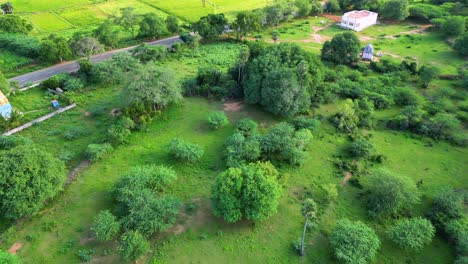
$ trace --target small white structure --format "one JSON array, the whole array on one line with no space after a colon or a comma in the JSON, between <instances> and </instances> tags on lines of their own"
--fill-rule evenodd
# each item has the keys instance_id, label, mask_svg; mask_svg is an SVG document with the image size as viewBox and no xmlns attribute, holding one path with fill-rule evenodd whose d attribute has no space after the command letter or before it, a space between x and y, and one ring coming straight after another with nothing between
<instances>
[{"instance_id":1,"label":"small white structure","mask_svg":"<svg viewBox=\"0 0 468 264\"><path fill-rule=\"evenodd\" d=\"M363 49L361 53L361 56L362 60L366 60L371 61L373 60L373 52L374 50L372 44L367 44Z\"/></svg>"},{"instance_id":2,"label":"small white structure","mask_svg":"<svg viewBox=\"0 0 468 264\"><path fill-rule=\"evenodd\" d=\"M349 29L356 31L359 31L365 28L373 25L377 23L377 19L378 13L373 12L365 10L356 11L355 9L355 11L351 11L344 14L342 17L340 25L341 27Z\"/></svg>"}]
</instances>

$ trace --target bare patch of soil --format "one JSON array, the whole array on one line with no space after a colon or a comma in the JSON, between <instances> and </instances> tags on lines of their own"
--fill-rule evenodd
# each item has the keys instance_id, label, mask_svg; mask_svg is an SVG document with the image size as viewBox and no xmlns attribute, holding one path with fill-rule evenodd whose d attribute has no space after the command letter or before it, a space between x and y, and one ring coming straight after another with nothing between
<instances>
[{"instance_id":1,"label":"bare patch of soil","mask_svg":"<svg viewBox=\"0 0 468 264\"><path fill-rule=\"evenodd\" d=\"M359 40L363 42L367 42L375 40L374 38L367 36L365 36L361 35L360 37L359 35Z\"/></svg>"},{"instance_id":2,"label":"bare patch of soil","mask_svg":"<svg viewBox=\"0 0 468 264\"><path fill-rule=\"evenodd\" d=\"M336 22L340 22L341 21L341 17L339 16L338 16L331 14L322 14L322 17L329 19L335 22L336 24Z\"/></svg>"},{"instance_id":3,"label":"bare patch of soil","mask_svg":"<svg viewBox=\"0 0 468 264\"><path fill-rule=\"evenodd\" d=\"M90 116L90 112L86 111L82 114L87 117Z\"/></svg>"},{"instance_id":4,"label":"bare patch of soil","mask_svg":"<svg viewBox=\"0 0 468 264\"><path fill-rule=\"evenodd\" d=\"M350 172L346 172L345 176L342 181L340 185L343 186L349 181L349 178L350 180L352 176Z\"/></svg>"},{"instance_id":5,"label":"bare patch of soil","mask_svg":"<svg viewBox=\"0 0 468 264\"><path fill-rule=\"evenodd\" d=\"M117 108L113 108L109 113L109 115L113 117L120 116L122 114L121 110Z\"/></svg>"},{"instance_id":6,"label":"bare patch of soil","mask_svg":"<svg viewBox=\"0 0 468 264\"><path fill-rule=\"evenodd\" d=\"M240 111L243 107L243 106L241 102L233 102L229 103L223 103L224 111L229 112L236 112Z\"/></svg>"},{"instance_id":7,"label":"bare patch of soil","mask_svg":"<svg viewBox=\"0 0 468 264\"><path fill-rule=\"evenodd\" d=\"M15 243L9 248L8 252L12 254L16 254L16 253L22 246L22 244L20 243Z\"/></svg>"}]
</instances>

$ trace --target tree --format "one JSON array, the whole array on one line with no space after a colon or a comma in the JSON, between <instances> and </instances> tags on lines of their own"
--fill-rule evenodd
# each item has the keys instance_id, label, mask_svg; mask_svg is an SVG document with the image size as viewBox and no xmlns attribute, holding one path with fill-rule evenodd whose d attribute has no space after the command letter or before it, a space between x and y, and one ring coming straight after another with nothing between
<instances>
[{"instance_id":1,"label":"tree","mask_svg":"<svg viewBox=\"0 0 468 264\"><path fill-rule=\"evenodd\" d=\"M368 191L366 197L366 206L370 215L374 217L385 217L399 215L404 209L409 210L414 205L420 202L420 194L414 182L410 178L393 173L383 169L375 171L369 176L364 184Z\"/></svg>"},{"instance_id":2,"label":"tree","mask_svg":"<svg viewBox=\"0 0 468 264\"><path fill-rule=\"evenodd\" d=\"M149 245L148 241L137 231L128 231L121 236L117 250L123 259L127 261L135 261L148 251Z\"/></svg>"},{"instance_id":3,"label":"tree","mask_svg":"<svg viewBox=\"0 0 468 264\"><path fill-rule=\"evenodd\" d=\"M155 111L167 107L170 103L177 102L181 97L181 89L180 85L172 70L155 67L148 67L143 70L136 73L134 79L124 90L123 95L130 105L140 103L150 107Z\"/></svg>"},{"instance_id":4,"label":"tree","mask_svg":"<svg viewBox=\"0 0 468 264\"><path fill-rule=\"evenodd\" d=\"M419 71L420 79L424 88L427 88L429 84L437 75L439 71L438 69L432 66L427 66L425 65L421 67Z\"/></svg>"},{"instance_id":5,"label":"tree","mask_svg":"<svg viewBox=\"0 0 468 264\"><path fill-rule=\"evenodd\" d=\"M73 51L73 53L79 56L85 56L89 59L91 55L96 54L102 51L103 51L104 47L97 39L90 37L85 37L75 42L72 42L70 45Z\"/></svg>"},{"instance_id":6,"label":"tree","mask_svg":"<svg viewBox=\"0 0 468 264\"><path fill-rule=\"evenodd\" d=\"M9 14L7 15L1 15L0 18L0 32L13 33L28 34L33 28L32 24L29 22L19 17L19 16Z\"/></svg>"},{"instance_id":7,"label":"tree","mask_svg":"<svg viewBox=\"0 0 468 264\"><path fill-rule=\"evenodd\" d=\"M169 15L166 19L165 22L167 29L170 33L174 34L179 32L179 26L177 18L173 16Z\"/></svg>"},{"instance_id":8,"label":"tree","mask_svg":"<svg viewBox=\"0 0 468 264\"><path fill-rule=\"evenodd\" d=\"M326 7L327 11L327 12L332 13L340 11L340 6L338 1L336 0L329 0L327 3Z\"/></svg>"},{"instance_id":9,"label":"tree","mask_svg":"<svg viewBox=\"0 0 468 264\"><path fill-rule=\"evenodd\" d=\"M103 210L105 211L101 211L94 217L91 229L94 233L97 240L101 241L105 241L112 240L116 236L120 229L120 223L112 213L107 210Z\"/></svg>"},{"instance_id":10,"label":"tree","mask_svg":"<svg viewBox=\"0 0 468 264\"><path fill-rule=\"evenodd\" d=\"M359 221L353 222L347 219L340 219L336 224L329 239L331 245L338 260L350 264L363 264L371 262L374 258L380 246L380 242L376 234L370 227Z\"/></svg>"},{"instance_id":11,"label":"tree","mask_svg":"<svg viewBox=\"0 0 468 264\"><path fill-rule=\"evenodd\" d=\"M437 193L433 199L431 207L428 213L428 217L439 231L444 231L446 224L452 220L459 219L463 216L464 212L464 198L463 194L452 189L444 188Z\"/></svg>"},{"instance_id":12,"label":"tree","mask_svg":"<svg viewBox=\"0 0 468 264\"><path fill-rule=\"evenodd\" d=\"M360 48L360 41L354 33L348 32L337 34L330 41L326 41L322 47L321 56L323 60L327 60L339 64L351 64L357 62L359 58Z\"/></svg>"},{"instance_id":13,"label":"tree","mask_svg":"<svg viewBox=\"0 0 468 264\"><path fill-rule=\"evenodd\" d=\"M1 250L0 251L0 263L5 264L20 264L22 263L19 258L15 255L11 254L8 252Z\"/></svg>"},{"instance_id":14,"label":"tree","mask_svg":"<svg viewBox=\"0 0 468 264\"><path fill-rule=\"evenodd\" d=\"M13 4L12 6L11 2L8 2L4 3L0 5L0 9L2 9L5 13L6 14L12 14L13 12Z\"/></svg>"},{"instance_id":15,"label":"tree","mask_svg":"<svg viewBox=\"0 0 468 264\"><path fill-rule=\"evenodd\" d=\"M210 41L214 39L223 33L228 22L223 13L219 14L210 14L206 16L200 18L193 26L195 31L206 40Z\"/></svg>"},{"instance_id":16,"label":"tree","mask_svg":"<svg viewBox=\"0 0 468 264\"><path fill-rule=\"evenodd\" d=\"M137 58L140 62L145 63L152 61L163 61L167 56L168 52L166 47L158 45L152 46L146 45L148 44L143 43L130 51L133 57Z\"/></svg>"},{"instance_id":17,"label":"tree","mask_svg":"<svg viewBox=\"0 0 468 264\"><path fill-rule=\"evenodd\" d=\"M44 39L41 43L40 56L43 60L51 62L61 61L69 59L72 57L72 53L67 41L65 38L52 34L48 38Z\"/></svg>"},{"instance_id":18,"label":"tree","mask_svg":"<svg viewBox=\"0 0 468 264\"><path fill-rule=\"evenodd\" d=\"M229 124L229 121L227 117L224 113L225 112L216 111L218 112L213 112L209 114L208 118L208 122L213 129L218 129L225 126Z\"/></svg>"},{"instance_id":19,"label":"tree","mask_svg":"<svg viewBox=\"0 0 468 264\"><path fill-rule=\"evenodd\" d=\"M372 154L374 150L374 145L368 140L362 137L358 137L350 146L349 150L352 156L355 157L362 158L360 157L366 158L370 157Z\"/></svg>"},{"instance_id":20,"label":"tree","mask_svg":"<svg viewBox=\"0 0 468 264\"><path fill-rule=\"evenodd\" d=\"M99 27L94 31L94 35L97 40L101 43L108 47L116 47L119 42L119 36L118 31L113 30L113 21L108 19L101 23Z\"/></svg>"},{"instance_id":21,"label":"tree","mask_svg":"<svg viewBox=\"0 0 468 264\"><path fill-rule=\"evenodd\" d=\"M249 34L254 32L258 32L261 28L260 19L256 13L252 12L241 12L236 15L236 19L234 21L231 25L231 29L233 30L235 34L238 39L241 39Z\"/></svg>"},{"instance_id":22,"label":"tree","mask_svg":"<svg viewBox=\"0 0 468 264\"><path fill-rule=\"evenodd\" d=\"M444 34L448 36L452 36L456 37L462 35L466 30L466 22L465 17L461 16L451 16L444 18L442 23L441 25L441 29Z\"/></svg>"},{"instance_id":23,"label":"tree","mask_svg":"<svg viewBox=\"0 0 468 264\"><path fill-rule=\"evenodd\" d=\"M334 120L334 121L339 129L346 132L351 133L356 129L359 122L359 118L355 110L353 101L350 99L346 99L341 105L339 109L339 112L335 115Z\"/></svg>"},{"instance_id":24,"label":"tree","mask_svg":"<svg viewBox=\"0 0 468 264\"><path fill-rule=\"evenodd\" d=\"M316 204L314 200L309 198L304 201L301 206L301 214L303 215L304 219L304 224L302 236L301 241L301 246L300 255L304 257L305 237L307 228L314 224L317 220L318 216L318 209Z\"/></svg>"},{"instance_id":25,"label":"tree","mask_svg":"<svg viewBox=\"0 0 468 264\"><path fill-rule=\"evenodd\" d=\"M62 190L63 184L65 180L65 168L63 162L54 157L48 152L42 150L32 145L25 145L0 152L0 207L3 217L11 219L17 219L21 217L32 215L42 208L46 201L50 199Z\"/></svg>"},{"instance_id":26,"label":"tree","mask_svg":"<svg viewBox=\"0 0 468 264\"><path fill-rule=\"evenodd\" d=\"M166 25L166 24L163 19L156 15L152 13L148 13L148 14L143 15L143 17L139 24L139 30L138 37L147 37L155 39L161 38L162 37L168 35L168 31Z\"/></svg>"},{"instance_id":27,"label":"tree","mask_svg":"<svg viewBox=\"0 0 468 264\"><path fill-rule=\"evenodd\" d=\"M169 149L170 154L176 159L185 162L194 163L199 161L203 155L204 154L204 150L198 145L189 143L177 138L176 138L172 140L171 141L168 147Z\"/></svg>"},{"instance_id":28,"label":"tree","mask_svg":"<svg viewBox=\"0 0 468 264\"><path fill-rule=\"evenodd\" d=\"M446 138L450 137L453 133L455 131L460 127L460 121L456 117L451 114L441 112L432 117L426 127L427 131L426 130L427 135L435 139Z\"/></svg>"},{"instance_id":29,"label":"tree","mask_svg":"<svg viewBox=\"0 0 468 264\"><path fill-rule=\"evenodd\" d=\"M468 55L468 31L457 38L454 43L453 48L457 51L462 55Z\"/></svg>"},{"instance_id":30,"label":"tree","mask_svg":"<svg viewBox=\"0 0 468 264\"><path fill-rule=\"evenodd\" d=\"M127 31L131 33L133 39L135 36L135 31L139 21L139 17L138 15L134 13L134 8L132 7L127 7L125 8L120 9L121 13L120 17L116 18L116 24L121 26L122 27Z\"/></svg>"},{"instance_id":31,"label":"tree","mask_svg":"<svg viewBox=\"0 0 468 264\"><path fill-rule=\"evenodd\" d=\"M244 218L245 219L257 221L265 220L276 212L281 194L281 187L278 182L279 175L276 169L269 162L265 163L257 162L235 168L231 168L218 175L212 188L212 194L213 212L215 216L221 217L227 222L236 222Z\"/></svg>"},{"instance_id":32,"label":"tree","mask_svg":"<svg viewBox=\"0 0 468 264\"><path fill-rule=\"evenodd\" d=\"M312 135L310 131L306 129L302 129L297 131L288 123L283 122L271 127L261 140L261 145L262 155L269 160L276 160L282 162L287 162L296 165L301 165L305 159L306 155L305 148L308 142L312 139Z\"/></svg>"},{"instance_id":33,"label":"tree","mask_svg":"<svg viewBox=\"0 0 468 264\"><path fill-rule=\"evenodd\" d=\"M312 9L312 4L310 0L297 0L295 1L295 5L297 8L297 16L300 17L305 17L309 15Z\"/></svg>"},{"instance_id":34,"label":"tree","mask_svg":"<svg viewBox=\"0 0 468 264\"><path fill-rule=\"evenodd\" d=\"M401 21L405 20L409 15L409 7L408 0L390 0L384 2L383 5L381 13L383 17L393 19L397 19Z\"/></svg>"},{"instance_id":35,"label":"tree","mask_svg":"<svg viewBox=\"0 0 468 264\"><path fill-rule=\"evenodd\" d=\"M409 219L403 219L399 220L392 226L387 230L387 234L388 238L397 244L402 248L406 250L413 251L419 251L423 249L423 247L430 244L435 233L435 229L429 220L421 218L413 218Z\"/></svg>"}]
</instances>

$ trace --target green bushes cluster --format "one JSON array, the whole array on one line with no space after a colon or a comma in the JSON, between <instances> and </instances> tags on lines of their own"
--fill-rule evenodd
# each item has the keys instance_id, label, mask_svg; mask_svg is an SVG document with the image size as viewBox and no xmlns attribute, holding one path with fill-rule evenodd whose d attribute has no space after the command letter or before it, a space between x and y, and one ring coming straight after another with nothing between
<instances>
[{"instance_id":1,"label":"green bushes cluster","mask_svg":"<svg viewBox=\"0 0 468 264\"><path fill-rule=\"evenodd\" d=\"M183 162L194 163L199 161L203 155L204 151L199 145L186 142L180 139L176 138L172 139L168 146L170 155L174 157L176 159Z\"/></svg>"},{"instance_id":2,"label":"green bushes cluster","mask_svg":"<svg viewBox=\"0 0 468 264\"><path fill-rule=\"evenodd\" d=\"M218 129L225 126L229 124L229 121L227 117L224 113L225 112L221 112L217 111L219 112L213 112L209 114L208 118L208 122L213 129Z\"/></svg>"},{"instance_id":3,"label":"green bushes cluster","mask_svg":"<svg viewBox=\"0 0 468 264\"><path fill-rule=\"evenodd\" d=\"M112 145L108 143L104 143L100 144L92 144L88 145L86 150L85 153L86 158L91 161L97 161L101 159L105 155L112 151L113 149Z\"/></svg>"}]
</instances>

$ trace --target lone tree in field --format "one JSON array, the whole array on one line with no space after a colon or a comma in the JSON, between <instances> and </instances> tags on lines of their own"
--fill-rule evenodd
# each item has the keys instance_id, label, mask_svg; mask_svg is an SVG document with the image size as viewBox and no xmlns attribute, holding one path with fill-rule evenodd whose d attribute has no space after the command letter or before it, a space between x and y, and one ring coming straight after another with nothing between
<instances>
[{"instance_id":1,"label":"lone tree in field","mask_svg":"<svg viewBox=\"0 0 468 264\"><path fill-rule=\"evenodd\" d=\"M209 41L213 40L223 33L228 22L223 13L219 14L210 14L201 18L193 26L200 36Z\"/></svg>"},{"instance_id":2,"label":"lone tree in field","mask_svg":"<svg viewBox=\"0 0 468 264\"><path fill-rule=\"evenodd\" d=\"M108 47L116 47L119 42L119 36L118 31L113 30L113 24L112 20L107 19L102 23L101 23L99 27L92 33L94 33L94 37L101 43Z\"/></svg>"},{"instance_id":3,"label":"lone tree in field","mask_svg":"<svg viewBox=\"0 0 468 264\"><path fill-rule=\"evenodd\" d=\"M370 216L377 217L386 217L398 215L404 210L410 210L412 206L420 202L420 195L415 183L410 178L393 173L383 169L375 171L371 175L367 177L367 180L364 184L368 191L367 196L367 208Z\"/></svg>"},{"instance_id":4,"label":"lone tree in field","mask_svg":"<svg viewBox=\"0 0 468 264\"><path fill-rule=\"evenodd\" d=\"M322 48L321 55L322 59L333 62L337 64L351 64L356 62L359 60L360 46L360 42L357 36L353 33L349 32L344 32L346 33L341 33L334 36L331 41L326 41Z\"/></svg>"},{"instance_id":5,"label":"lone tree in field","mask_svg":"<svg viewBox=\"0 0 468 264\"><path fill-rule=\"evenodd\" d=\"M149 247L148 241L137 231L129 231L121 236L117 250L121 256L125 261L135 261L148 251Z\"/></svg>"},{"instance_id":6,"label":"lone tree in field","mask_svg":"<svg viewBox=\"0 0 468 264\"><path fill-rule=\"evenodd\" d=\"M140 103L156 111L165 108L170 104L177 101L182 97L180 84L174 74L171 70L158 67L147 67L136 74L132 82L124 89L123 96L131 106L132 105Z\"/></svg>"},{"instance_id":7,"label":"lone tree in field","mask_svg":"<svg viewBox=\"0 0 468 264\"><path fill-rule=\"evenodd\" d=\"M169 15L166 19L165 22L167 29L171 34L174 34L179 32L179 24L177 18L173 16Z\"/></svg>"},{"instance_id":8,"label":"lone tree in field","mask_svg":"<svg viewBox=\"0 0 468 264\"><path fill-rule=\"evenodd\" d=\"M397 244L402 248L409 251L418 251L422 250L425 246L430 244L435 233L435 229L429 220L421 218L413 218L409 219L402 219L397 221L396 224L389 228L387 234L388 238Z\"/></svg>"},{"instance_id":9,"label":"lone tree in field","mask_svg":"<svg viewBox=\"0 0 468 264\"><path fill-rule=\"evenodd\" d=\"M261 29L260 18L257 13L251 12L241 12L236 15L236 17L235 21L231 24L231 28L234 32L236 37L239 39L241 39L251 33L257 32Z\"/></svg>"},{"instance_id":10,"label":"lone tree in field","mask_svg":"<svg viewBox=\"0 0 468 264\"><path fill-rule=\"evenodd\" d=\"M397 19L401 21L405 20L409 15L409 7L408 0L391 0L384 2L383 7L381 13L383 17L393 19Z\"/></svg>"},{"instance_id":11,"label":"lone tree in field","mask_svg":"<svg viewBox=\"0 0 468 264\"><path fill-rule=\"evenodd\" d=\"M99 212L94 218L91 229L94 233L97 240L101 241L105 241L112 240L116 236L120 229L120 224L116 217L112 213L107 210Z\"/></svg>"},{"instance_id":12,"label":"lone tree in field","mask_svg":"<svg viewBox=\"0 0 468 264\"><path fill-rule=\"evenodd\" d=\"M308 227L312 227L313 224L317 221L318 213L317 205L313 199L307 199L302 203L301 208L301 214L303 215L304 219L304 224L301 242L301 246L300 255L304 257L305 251L304 253L305 243L305 238L306 232Z\"/></svg>"},{"instance_id":13,"label":"lone tree in field","mask_svg":"<svg viewBox=\"0 0 468 264\"><path fill-rule=\"evenodd\" d=\"M84 37L75 42L72 42L70 45L74 53L79 56L85 56L89 59L91 55L96 54L104 50L104 46L95 38L89 37Z\"/></svg>"},{"instance_id":14,"label":"lone tree in field","mask_svg":"<svg viewBox=\"0 0 468 264\"><path fill-rule=\"evenodd\" d=\"M370 227L359 221L353 222L347 219L343 219L338 221L331 234L329 241L334 251L336 258L344 263L351 264L363 264L371 262L374 258L380 246L380 242L376 234Z\"/></svg>"},{"instance_id":15,"label":"lone tree in field","mask_svg":"<svg viewBox=\"0 0 468 264\"><path fill-rule=\"evenodd\" d=\"M45 202L53 197L62 189L65 178L65 170L63 162L52 156L47 152L43 151L32 145L28 144L4 151L0 152L0 209L2 216L11 219L17 219L21 217L32 215L42 208Z\"/></svg>"},{"instance_id":16,"label":"lone tree in field","mask_svg":"<svg viewBox=\"0 0 468 264\"><path fill-rule=\"evenodd\" d=\"M269 163L265 163L257 162L235 168L231 168L218 175L212 188L212 192L213 212L215 216L221 217L227 222L236 222L244 218L245 219L257 221L265 220L276 212L281 194L281 187L278 181L279 172Z\"/></svg>"}]
</instances>

